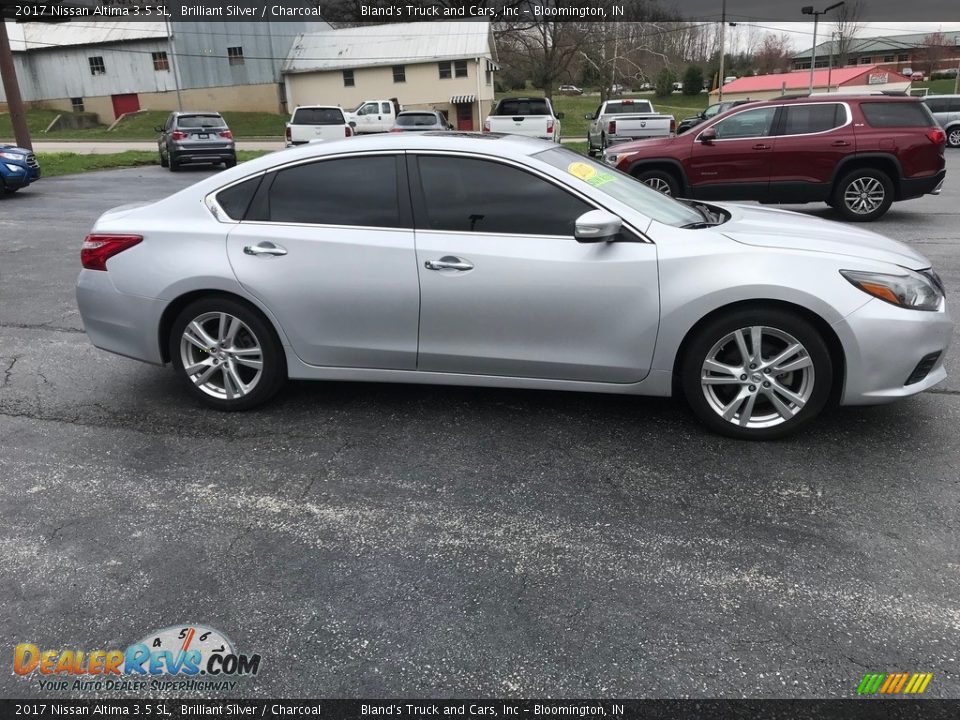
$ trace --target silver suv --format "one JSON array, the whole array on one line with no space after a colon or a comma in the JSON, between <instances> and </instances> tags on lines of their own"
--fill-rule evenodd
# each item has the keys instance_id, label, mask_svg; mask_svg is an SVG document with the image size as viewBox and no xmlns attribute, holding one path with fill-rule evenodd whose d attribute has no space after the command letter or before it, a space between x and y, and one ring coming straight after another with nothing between
<instances>
[{"instance_id":1,"label":"silver suv","mask_svg":"<svg viewBox=\"0 0 960 720\"><path fill-rule=\"evenodd\" d=\"M941 95L937 96L929 96L922 98L946 133L948 146L955 148L960 147L960 95Z\"/></svg>"},{"instance_id":2,"label":"silver suv","mask_svg":"<svg viewBox=\"0 0 960 720\"><path fill-rule=\"evenodd\" d=\"M236 149L232 133L221 115L215 112L171 112L163 126L158 126L154 129L160 133L158 144L160 164L175 172L184 164L197 163L223 164L228 168L236 165Z\"/></svg>"}]
</instances>

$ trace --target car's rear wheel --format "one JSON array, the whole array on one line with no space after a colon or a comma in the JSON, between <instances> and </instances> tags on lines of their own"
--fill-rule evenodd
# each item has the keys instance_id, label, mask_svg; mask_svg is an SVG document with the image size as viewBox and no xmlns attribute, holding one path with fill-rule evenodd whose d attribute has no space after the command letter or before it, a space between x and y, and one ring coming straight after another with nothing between
<instances>
[{"instance_id":1,"label":"car's rear wheel","mask_svg":"<svg viewBox=\"0 0 960 720\"><path fill-rule=\"evenodd\" d=\"M887 212L894 199L893 183L887 174L876 169L864 168L850 172L836 184L832 197L832 205L843 218L850 221L863 222L875 220Z\"/></svg>"},{"instance_id":2,"label":"car's rear wheel","mask_svg":"<svg viewBox=\"0 0 960 720\"><path fill-rule=\"evenodd\" d=\"M236 166L237 162L236 156L225 161L224 160L224 164L225 168L231 168Z\"/></svg>"},{"instance_id":3,"label":"car's rear wheel","mask_svg":"<svg viewBox=\"0 0 960 720\"><path fill-rule=\"evenodd\" d=\"M176 157L172 155L168 155L168 166L171 172L176 172L180 170L181 166L179 161Z\"/></svg>"},{"instance_id":4,"label":"car's rear wheel","mask_svg":"<svg viewBox=\"0 0 960 720\"><path fill-rule=\"evenodd\" d=\"M960 126L956 126L947 131L947 143L950 147L955 148L960 147Z\"/></svg>"},{"instance_id":5,"label":"car's rear wheel","mask_svg":"<svg viewBox=\"0 0 960 720\"><path fill-rule=\"evenodd\" d=\"M688 345L682 362L680 382L687 400L696 416L712 430L735 438L764 440L778 438L793 433L816 417L829 400L833 375L830 353L820 333L807 321L798 315L784 310L759 308L738 310L714 319L698 330Z\"/></svg>"},{"instance_id":6,"label":"car's rear wheel","mask_svg":"<svg viewBox=\"0 0 960 720\"><path fill-rule=\"evenodd\" d=\"M658 191L666 195L674 197L678 195L679 189L677 181L670 173L660 170L648 170L636 174L637 179L641 182Z\"/></svg>"},{"instance_id":7,"label":"car's rear wheel","mask_svg":"<svg viewBox=\"0 0 960 720\"><path fill-rule=\"evenodd\" d=\"M174 369L193 396L210 406L222 410L245 410L261 405L274 396L286 380L286 366L282 347L273 329L260 314L235 299L213 297L201 299L188 305L174 321L169 339L169 351Z\"/></svg>"},{"instance_id":8,"label":"car's rear wheel","mask_svg":"<svg viewBox=\"0 0 960 720\"><path fill-rule=\"evenodd\" d=\"M167 157L162 153L164 152L159 152L159 158L160 166L165 168L169 166L169 162Z\"/></svg>"}]
</instances>

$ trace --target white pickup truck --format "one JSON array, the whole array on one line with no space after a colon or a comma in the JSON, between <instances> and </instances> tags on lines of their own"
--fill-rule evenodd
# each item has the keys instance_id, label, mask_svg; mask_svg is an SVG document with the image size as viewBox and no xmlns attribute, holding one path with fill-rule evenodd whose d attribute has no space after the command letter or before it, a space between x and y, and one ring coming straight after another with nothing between
<instances>
[{"instance_id":1,"label":"white pickup truck","mask_svg":"<svg viewBox=\"0 0 960 720\"><path fill-rule=\"evenodd\" d=\"M591 156L601 152L610 145L640 139L669 137L675 134L676 125L674 116L657 113L649 100L617 99L602 103L595 114L589 114L584 117L591 122L587 130L588 148Z\"/></svg>"},{"instance_id":2,"label":"white pickup truck","mask_svg":"<svg viewBox=\"0 0 960 720\"><path fill-rule=\"evenodd\" d=\"M360 134L389 132L395 124L396 118L402 108L395 99L365 100L359 106L352 110L346 111L347 120L351 125L355 133Z\"/></svg>"},{"instance_id":3,"label":"white pickup truck","mask_svg":"<svg viewBox=\"0 0 960 720\"><path fill-rule=\"evenodd\" d=\"M347 121L341 108L337 106L314 106L298 106L293 112L289 121L286 125L286 147L304 144L311 142L339 139L353 136L353 131Z\"/></svg>"},{"instance_id":4,"label":"white pickup truck","mask_svg":"<svg viewBox=\"0 0 960 720\"><path fill-rule=\"evenodd\" d=\"M502 98L484 122L483 131L529 136L561 142L561 123L562 113L555 113L549 100L541 97Z\"/></svg>"}]
</instances>

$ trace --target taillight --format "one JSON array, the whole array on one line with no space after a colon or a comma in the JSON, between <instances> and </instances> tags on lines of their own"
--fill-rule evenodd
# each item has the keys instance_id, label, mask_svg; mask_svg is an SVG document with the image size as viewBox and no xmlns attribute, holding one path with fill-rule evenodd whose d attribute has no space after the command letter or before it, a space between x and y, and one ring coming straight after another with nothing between
<instances>
[{"instance_id":1,"label":"taillight","mask_svg":"<svg viewBox=\"0 0 960 720\"><path fill-rule=\"evenodd\" d=\"M490 132L491 130L491 123L489 119L484 120L483 128L483 132Z\"/></svg>"},{"instance_id":2,"label":"taillight","mask_svg":"<svg viewBox=\"0 0 960 720\"><path fill-rule=\"evenodd\" d=\"M288 125L285 129L285 137L287 141L291 141L292 139L292 131L290 126Z\"/></svg>"},{"instance_id":3,"label":"taillight","mask_svg":"<svg viewBox=\"0 0 960 720\"><path fill-rule=\"evenodd\" d=\"M546 129L546 133L548 134L552 134L554 130L554 124L553 120L549 120Z\"/></svg>"},{"instance_id":4,"label":"taillight","mask_svg":"<svg viewBox=\"0 0 960 720\"><path fill-rule=\"evenodd\" d=\"M612 135L616 134L616 122L615 120L611 120L608 124L608 134Z\"/></svg>"},{"instance_id":5,"label":"taillight","mask_svg":"<svg viewBox=\"0 0 960 720\"><path fill-rule=\"evenodd\" d=\"M353 132L352 128L348 125L344 125L344 133L345 137L351 137L353 136Z\"/></svg>"},{"instance_id":6,"label":"taillight","mask_svg":"<svg viewBox=\"0 0 960 720\"><path fill-rule=\"evenodd\" d=\"M670 121L670 127L669 129L672 134L676 132L676 121L674 116L671 116Z\"/></svg>"},{"instance_id":7,"label":"taillight","mask_svg":"<svg viewBox=\"0 0 960 720\"><path fill-rule=\"evenodd\" d=\"M183 140L187 138L187 133L180 131L173 131L170 136L173 141Z\"/></svg>"},{"instance_id":8,"label":"taillight","mask_svg":"<svg viewBox=\"0 0 960 720\"><path fill-rule=\"evenodd\" d=\"M944 130L939 127L927 129L926 136L934 145L946 144L946 135Z\"/></svg>"},{"instance_id":9,"label":"taillight","mask_svg":"<svg viewBox=\"0 0 960 720\"><path fill-rule=\"evenodd\" d=\"M221 131L219 132L219 136L226 139L231 139L233 138L232 131L228 130L224 130L226 131Z\"/></svg>"},{"instance_id":10,"label":"taillight","mask_svg":"<svg viewBox=\"0 0 960 720\"><path fill-rule=\"evenodd\" d=\"M81 262L84 269L92 270L107 271L106 264L107 260L121 252L141 242L143 238L138 235L121 235L91 234L86 237L81 249Z\"/></svg>"},{"instance_id":11,"label":"taillight","mask_svg":"<svg viewBox=\"0 0 960 720\"><path fill-rule=\"evenodd\" d=\"M403 131L402 129L398 128L390 128L392 129L388 132L395 133L402 133Z\"/></svg>"}]
</instances>

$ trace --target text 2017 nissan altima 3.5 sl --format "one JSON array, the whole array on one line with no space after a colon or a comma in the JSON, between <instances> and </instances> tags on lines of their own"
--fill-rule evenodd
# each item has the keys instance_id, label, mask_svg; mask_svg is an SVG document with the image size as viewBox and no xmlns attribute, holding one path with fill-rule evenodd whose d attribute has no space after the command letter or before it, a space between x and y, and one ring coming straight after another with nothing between
<instances>
[{"instance_id":1,"label":"text 2017 nissan altima 3.5 sl","mask_svg":"<svg viewBox=\"0 0 960 720\"><path fill-rule=\"evenodd\" d=\"M620 172L547 142L515 136L426 133L368 137L293 148L242 164L152 204L105 212L84 242L76 296L87 334L97 347L151 363L171 363L189 392L215 409L249 409L270 399L287 378L535 388L660 396L682 394L700 419L713 430L736 437L764 439L783 436L812 421L831 400L850 405L888 402L923 391L945 378L944 356L953 333L941 282L926 259L911 248L867 230L774 209L676 201Z\"/></svg>"}]
</instances>

